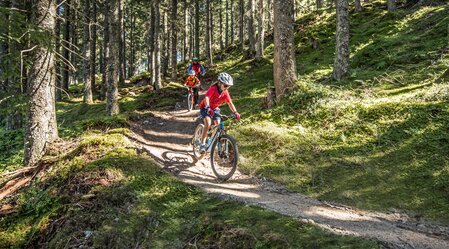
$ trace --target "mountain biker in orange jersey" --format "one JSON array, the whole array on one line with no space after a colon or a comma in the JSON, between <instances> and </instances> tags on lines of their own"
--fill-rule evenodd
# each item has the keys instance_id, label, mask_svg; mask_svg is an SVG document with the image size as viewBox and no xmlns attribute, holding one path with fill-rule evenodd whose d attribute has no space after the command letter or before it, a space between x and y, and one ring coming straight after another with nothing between
<instances>
[{"instance_id":1,"label":"mountain biker in orange jersey","mask_svg":"<svg viewBox=\"0 0 449 249\"><path fill-rule=\"evenodd\" d=\"M190 70L189 73L188 77L185 79L184 84L185 85L193 90L194 96L194 103L192 103L196 106L198 102L199 97L198 90L201 83L200 82L200 81L196 75L196 73L194 70Z\"/></svg>"},{"instance_id":2,"label":"mountain biker in orange jersey","mask_svg":"<svg viewBox=\"0 0 449 249\"><path fill-rule=\"evenodd\" d=\"M200 104L200 116L203 120L204 124L204 128L202 134L200 149L200 153L206 153L206 147L205 142L207 135L209 129L213 119L215 124L219 124L220 120L219 116L220 112L219 106L224 102L226 102L233 113L236 120L240 120L240 115L237 111L228 92L228 88L233 85L233 80L231 76L227 73L222 72L218 75L217 82L210 86L203 100Z\"/></svg>"}]
</instances>

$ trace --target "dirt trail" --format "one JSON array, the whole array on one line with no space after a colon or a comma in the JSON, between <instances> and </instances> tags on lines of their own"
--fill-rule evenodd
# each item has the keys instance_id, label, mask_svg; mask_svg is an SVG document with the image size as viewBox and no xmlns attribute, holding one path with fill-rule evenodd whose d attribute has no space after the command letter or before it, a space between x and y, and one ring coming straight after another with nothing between
<instances>
[{"instance_id":1,"label":"dirt trail","mask_svg":"<svg viewBox=\"0 0 449 249\"><path fill-rule=\"evenodd\" d=\"M182 104L177 103L177 110L166 112L154 112L155 116L144 119L132 124L134 134L129 137L141 150L151 156L163 167L187 183L201 188L222 198L227 198L273 210L273 211L296 218L304 222L312 223L335 233L372 238L381 241L384 248L449 248L449 228L412 220L405 215L396 213L390 214L370 212L339 205L331 204L310 198L304 195L286 190L283 186L266 180L257 179L237 172L229 181L222 183L217 181L211 169L208 157L200 161L196 161L193 156L190 144L192 134L197 122L198 111L188 112L180 108Z\"/></svg>"}]
</instances>

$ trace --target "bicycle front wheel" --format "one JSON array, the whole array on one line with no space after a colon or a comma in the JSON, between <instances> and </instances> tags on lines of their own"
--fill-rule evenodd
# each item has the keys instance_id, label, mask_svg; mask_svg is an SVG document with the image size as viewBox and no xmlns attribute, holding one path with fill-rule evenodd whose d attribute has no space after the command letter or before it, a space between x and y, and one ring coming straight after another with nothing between
<instances>
[{"instance_id":1,"label":"bicycle front wheel","mask_svg":"<svg viewBox=\"0 0 449 249\"><path fill-rule=\"evenodd\" d=\"M200 160L204 157L206 153L201 153L200 150L201 141L202 133L204 126L203 124L198 124L198 126L196 127L194 135L192 140L193 150L194 157L198 160Z\"/></svg>"},{"instance_id":2,"label":"bicycle front wheel","mask_svg":"<svg viewBox=\"0 0 449 249\"><path fill-rule=\"evenodd\" d=\"M190 91L187 97L187 103L188 111L191 111L193 108L194 103L193 102L193 93L190 93Z\"/></svg>"},{"instance_id":3,"label":"bicycle front wheel","mask_svg":"<svg viewBox=\"0 0 449 249\"><path fill-rule=\"evenodd\" d=\"M230 136L226 135L222 135L217 139L214 142L211 152L211 166L214 173L219 180L225 181L232 177L237 167L238 157L238 150L236 141Z\"/></svg>"}]
</instances>

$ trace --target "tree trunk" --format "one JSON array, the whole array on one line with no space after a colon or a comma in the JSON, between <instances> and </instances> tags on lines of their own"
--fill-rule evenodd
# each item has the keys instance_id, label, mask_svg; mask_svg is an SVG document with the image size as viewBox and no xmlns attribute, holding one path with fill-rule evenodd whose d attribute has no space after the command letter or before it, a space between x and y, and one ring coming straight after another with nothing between
<instances>
[{"instance_id":1,"label":"tree trunk","mask_svg":"<svg viewBox=\"0 0 449 249\"><path fill-rule=\"evenodd\" d=\"M102 82L100 96L100 100L104 100L106 97L107 91L108 73L108 66L109 62L108 61L109 59L107 53L108 49L108 45L110 37L109 28L109 1L104 1L103 4L104 17L103 38L102 55L103 59L102 62L103 66L102 75Z\"/></svg>"},{"instance_id":2,"label":"tree trunk","mask_svg":"<svg viewBox=\"0 0 449 249\"><path fill-rule=\"evenodd\" d=\"M172 55L171 53L172 59L171 57L172 63L171 62L172 69L172 81L176 81L177 79L177 32L178 34L177 25L177 9L178 1L176 0L172 0L172 13L171 18L172 46Z\"/></svg>"},{"instance_id":3,"label":"tree trunk","mask_svg":"<svg viewBox=\"0 0 449 249\"><path fill-rule=\"evenodd\" d=\"M396 0L386 0L388 1L387 3L388 11L392 11L396 10Z\"/></svg>"},{"instance_id":4,"label":"tree trunk","mask_svg":"<svg viewBox=\"0 0 449 249\"><path fill-rule=\"evenodd\" d=\"M183 61L186 62L187 62L189 56L188 55L188 51L189 35L188 37L189 31L189 17L187 4L187 0L184 0L184 4L183 2L184 8L184 24L183 35L184 39L183 48Z\"/></svg>"},{"instance_id":5,"label":"tree trunk","mask_svg":"<svg viewBox=\"0 0 449 249\"><path fill-rule=\"evenodd\" d=\"M241 44L241 48L243 53L245 51L244 36L244 32L243 34L244 28L244 1L242 0L240 0L239 4L240 16L239 33L239 41Z\"/></svg>"},{"instance_id":6,"label":"tree trunk","mask_svg":"<svg viewBox=\"0 0 449 249\"><path fill-rule=\"evenodd\" d=\"M350 56L349 45L349 29L348 6L348 0L337 0L337 17L336 40L336 50L334 64L333 76L335 80L340 80L348 74L349 70L349 60Z\"/></svg>"},{"instance_id":7,"label":"tree trunk","mask_svg":"<svg viewBox=\"0 0 449 249\"><path fill-rule=\"evenodd\" d=\"M77 55L74 53L77 52L77 22L78 12L77 8L79 0L73 0L72 2L73 8L71 12L71 21L70 32L71 32L70 36L71 42L70 47L72 52L70 52L70 60L71 64L76 68L72 68L69 73L69 85L76 84L77 82L76 72L77 68Z\"/></svg>"},{"instance_id":8,"label":"tree trunk","mask_svg":"<svg viewBox=\"0 0 449 249\"><path fill-rule=\"evenodd\" d=\"M119 30L120 34L119 45L120 48L119 51L120 68L119 72L119 82L124 84L125 80L125 62L124 45L125 41L123 36L124 34L124 0L120 0L119 13L119 23L120 21Z\"/></svg>"},{"instance_id":9,"label":"tree trunk","mask_svg":"<svg viewBox=\"0 0 449 249\"><path fill-rule=\"evenodd\" d=\"M199 58L200 54L200 39L199 35L200 27L199 17L200 13L198 12L200 11L199 4L199 0L195 0L195 54L194 56Z\"/></svg>"},{"instance_id":10,"label":"tree trunk","mask_svg":"<svg viewBox=\"0 0 449 249\"><path fill-rule=\"evenodd\" d=\"M231 19L230 30L230 43L233 44L234 42L234 35L235 37L234 28L234 0L230 0L230 14L231 18L229 19Z\"/></svg>"},{"instance_id":11,"label":"tree trunk","mask_svg":"<svg viewBox=\"0 0 449 249\"><path fill-rule=\"evenodd\" d=\"M129 70L128 68L130 77L132 77L135 73L135 48L134 39L135 21L135 13L133 9L133 7L131 7L130 14L130 21L131 25L130 32L130 53Z\"/></svg>"},{"instance_id":12,"label":"tree trunk","mask_svg":"<svg viewBox=\"0 0 449 249\"><path fill-rule=\"evenodd\" d=\"M155 33L155 7L153 2L150 8L150 17L149 36L149 48L151 60L150 71L151 79L151 83L154 87L155 81Z\"/></svg>"},{"instance_id":13,"label":"tree trunk","mask_svg":"<svg viewBox=\"0 0 449 249\"><path fill-rule=\"evenodd\" d=\"M268 1L267 6L267 15L268 13L267 22L267 31L270 33L272 30L272 17L273 17L272 13L273 7L272 9L273 5L273 0L266 0Z\"/></svg>"},{"instance_id":14,"label":"tree trunk","mask_svg":"<svg viewBox=\"0 0 449 249\"><path fill-rule=\"evenodd\" d=\"M28 84L28 115L25 140L24 163L29 166L37 164L44 154L48 144L53 142L58 138L55 108L55 78L54 55L49 44L40 44L32 53L32 64L29 71ZM48 37L52 37L55 26L55 20L54 16L47 13L55 13L56 10L55 1L49 0L34 1L33 12L31 22L38 26L47 33Z\"/></svg>"},{"instance_id":15,"label":"tree trunk","mask_svg":"<svg viewBox=\"0 0 449 249\"><path fill-rule=\"evenodd\" d=\"M265 17L264 8L265 8L264 3L265 0L258 0L259 5L258 7L259 11L258 16L258 29L257 44L256 59L260 60L264 55L264 39L265 35L264 22Z\"/></svg>"},{"instance_id":16,"label":"tree trunk","mask_svg":"<svg viewBox=\"0 0 449 249\"><path fill-rule=\"evenodd\" d=\"M226 1L225 6L225 47L228 47L229 45L229 16L228 12L229 8L229 0L224 0Z\"/></svg>"},{"instance_id":17,"label":"tree trunk","mask_svg":"<svg viewBox=\"0 0 449 249\"><path fill-rule=\"evenodd\" d=\"M119 11L122 0L110 0L109 3L108 14L110 18L108 27L109 31L110 37L107 48L106 55L108 63L107 66L108 75L107 80L106 109L107 115L111 116L115 115L119 113L118 96L118 83L120 71L120 60L119 55L121 34L120 29L120 22Z\"/></svg>"},{"instance_id":18,"label":"tree trunk","mask_svg":"<svg viewBox=\"0 0 449 249\"><path fill-rule=\"evenodd\" d=\"M168 32L168 21L167 10L163 10L162 21L162 27L163 29L161 33L162 48L161 51L161 67L162 75L164 76L168 76L168 71L170 55L170 32Z\"/></svg>"},{"instance_id":19,"label":"tree trunk","mask_svg":"<svg viewBox=\"0 0 449 249\"><path fill-rule=\"evenodd\" d=\"M70 41L70 30L71 24L70 20L71 14L70 15L71 10L70 3L71 5L71 0L66 0L66 3L64 7L64 13L65 25L63 37L63 54L64 62L62 82L62 89L68 92L69 88L69 67L68 63L70 60L70 55L69 50L71 42Z\"/></svg>"},{"instance_id":20,"label":"tree trunk","mask_svg":"<svg viewBox=\"0 0 449 249\"><path fill-rule=\"evenodd\" d=\"M255 4L254 0L249 0L248 21L248 27L249 47L249 57L250 59L254 58L256 51L256 41L254 25L254 20Z\"/></svg>"},{"instance_id":21,"label":"tree trunk","mask_svg":"<svg viewBox=\"0 0 449 249\"><path fill-rule=\"evenodd\" d=\"M161 29L161 21L160 4L159 0L155 2L155 20L154 41L155 50L154 54L155 56L154 61L155 65L154 80L154 86L156 90L158 90L162 88L161 77L161 42L162 42L160 29Z\"/></svg>"},{"instance_id":22,"label":"tree trunk","mask_svg":"<svg viewBox=\"0 0 449 249\"><path fill-rule=\"evenodd\" d=\"M316 5L317 9L321 9L323 4L323 1L322 3L323 0L316 0Z\"/></svg>"},{"instance_id":23,"label":"tree trunk","mask_svg":"<svg viewBox=\"0 0 449 249\"><path fill-rule=\"evenodd\" d=\"M189 57L191 58L195 57L194 53L195 47L195 31L194 33L195 27L195 11L191 11L190 16L190 27L193 27L193 30L191 30L190 35L190 40L189 53Z\"/></svg>"},{"instance_id":24,"label":"tree trunk","mask_svg":"<svg viewBox=\"0 0 449 249\"><path fill-rule=\"evenodd\" d=\"M223 33L223 19L222 8L223 10L222 4L222 0L219 0L219 33L220 45L220 49L222 52L224 48Z\"/></svg>"},{"instance_id":25,"label":"tree trunk","mask_svg":"<svg viewBox=\"0 0 449 249\"><path fill-rule=\"evenodd\" d=\"M55 51L57 54L61 54L61 36L60 38L61 32L61 23L60 19L61 15L61 7L60 5L62 0L57 0L57 6L59 6L56 11L56 16L57 16L56 20L55 35L56 38L55 43ZM56 70L55 68L56 74L56 100L59 101L62 99L61 89L62 73L61 60L63 59L57 59L56 62Z\"/></svg>"},{"instance_id":26,"label":"tree trunk","mask_svg":"<svg viewBox=\"0 0 449 249\"><path fill-rule=\"evenodd\" d=\"M211 35L213 31L211 25L211 11L210 0L206 0L206 55L208 60L208 64L211 65L213 65L212 46L212 39Z\"/></svg>"},{"instance_id":27,"label":"tree trunk","mask_svg":"<svg viewBox=\"0 0 449 249\"><path fill-rule=\"evenodd\" d=\"M274 23L277 25L274 25L274 56L273 75L276 95L276 99L279 100L291 91L295 84L296 78L297 77L294 38L294 11L293 0L274 0Z\"/></svg>"},{"instance_id":28,"label":"tree trunk","mask_svg":"<svg viewBox=\"0 0 449 249\"><path fill-rule=\"evenodd\" d=\"M92 23L91 27L91 31L90 56L90 80L92 87L92 92L96 94L96 80L95 76L96 70L96 51L97 29L96 25L97 19L97 0L91 0L93 5L92 7L91 18L91 23Z\"/></svg>"},{"instance_id":29,"label":"tree trunk","mask_svg":"<svg viewBox=\"0 0 449 249\"><path fill-rule=\"evenodd\" d=\"M90 0L84 0L84 11L83 40L83 61L82 65L83 69L82 74L83 72L83 86L84 84L83 93L83 97L84 103L91 104L93 103L92 86L90 75L90 61L91 57L90 52L90 44L91 40L90 29L91 25L90 20Z\"/></svg>"},{"instance_id":30,"label":"tree trunk","mask_svg":"<svg viewBox=\"0 0 449 249\"><path fill-rule=\"evenodd\" d=\"M362 12L363 10L362 3L361 5L361 0L355 0L355 11L358 12Z\"/></svg>"}]
</instances>

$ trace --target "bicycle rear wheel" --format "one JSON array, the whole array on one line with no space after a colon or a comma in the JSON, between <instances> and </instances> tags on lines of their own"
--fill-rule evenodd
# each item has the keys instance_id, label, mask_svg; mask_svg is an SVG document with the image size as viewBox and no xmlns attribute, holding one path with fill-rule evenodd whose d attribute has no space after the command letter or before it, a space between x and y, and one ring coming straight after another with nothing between
<instances>
[{"instance_id":1,"label":"bicycle rear wheel","mask_svg":"<svg viewBox=\"0 0 449 249\"><path fill-rule=\"evenodd\" d=\"M189 92L188 96L187 97L187 103L188 111L191 111L193 108L194 103L193 102L193 93Z\"/></svg>"},{"instance_id":2,"label":"bicycle rear wheel","mask_svg":"<svg viewBox=\"0 0 449 249\"><path fill-rule=\"evenodd\" d=\"M238 160L238 151L237 144L234 139L230 136L226 135L222 135L217 139L214 142L211 152L211 166L214 173L219 180L225 181L232 177L236 169Z\"/></svg>"},{"instance_id":3,"label":"bicycle rear wheel","mask_svg":"<svg viewBox=\"0 0 449 249\"><path fill-rule=\"evenodd\" d=\"M194 135L192 140L193 150L194 157L198 160L200 160L204 157L206 153L202 154L201 152L200 154L200 149L202 133L204 126L203 124L198 124L198 126L196 127Z\"/></svg>"}]
</instances>

